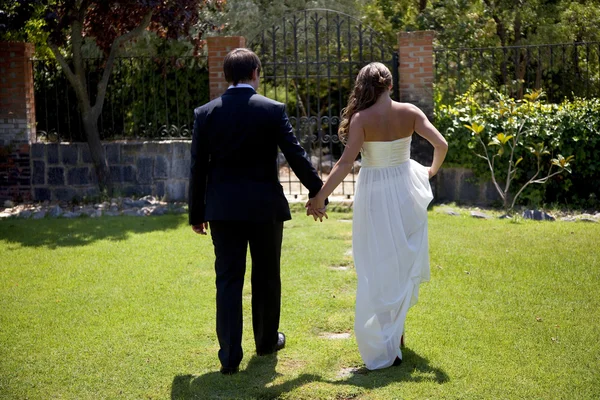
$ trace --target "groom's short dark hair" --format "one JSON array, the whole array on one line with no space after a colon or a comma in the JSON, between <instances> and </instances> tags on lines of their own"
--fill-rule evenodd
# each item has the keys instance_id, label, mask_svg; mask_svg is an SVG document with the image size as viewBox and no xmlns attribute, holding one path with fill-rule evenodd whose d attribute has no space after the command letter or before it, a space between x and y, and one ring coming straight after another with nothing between
<instances>
[{"instance_id":1,"label":"groom's short dark hair","mask_svg":"<svg viewBox=\"0 0 600 400\"><path fill-rule=\"evenodd\" d=\"M238 48L231 51L225 56L224 63L224 72L226 81L235 85L241 82L252 80L252 74L255 69L258 69L258 73L260 73L261 67L260 59L258 57L253 51L245 48Z\"/></svg>"}]
</instances>

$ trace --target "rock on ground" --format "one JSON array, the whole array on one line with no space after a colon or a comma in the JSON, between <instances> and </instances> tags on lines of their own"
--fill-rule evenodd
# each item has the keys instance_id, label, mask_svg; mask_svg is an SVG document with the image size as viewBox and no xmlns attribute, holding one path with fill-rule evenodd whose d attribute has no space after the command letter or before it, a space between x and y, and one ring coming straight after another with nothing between
<instances>
[{"instance_id":1,"label":"rock on ground","mask_svg":"<svg viewBox=\"0 0 600 400\"><path fill-rule=\"evenodd\" d=\"M40 211L38 211L33 214L32 219L41 219L45 217L46 215L46 211L42 210Z\"/></svg>"},{"instance_id":2,"label":"rock on ground","mask_svg":"<svg viewBox=\"0 0 600 400\"><path fill-rule=\"evenodd\" d=\"M530 219L540 221L544 220L549 221L555 221L555 217L543 211L539 210L527 210L523 212L523 218L526 219Z\"/></svg>"},{"instance_id":3,"label":"rock on ground","mask_svg":"<svg viewBox=\"0 0 600 400\"><path fill-rule=\"evenodd\" d=\"M479 211L471 211L470 215L475 218L482 219L489 219L492 218L488 215Z\"/></svg>"},{"instance_id":4,"label":"rock on ground","mask_svg":"<svg viewBox=\"0 0 600 400\"><path fill-rule=\"evenodd\" d=\"M49 215L54 218L60 217L63 213L63 212L62 208L58 205L57 205L49 209Z\"/></svg>"}]
</instances>

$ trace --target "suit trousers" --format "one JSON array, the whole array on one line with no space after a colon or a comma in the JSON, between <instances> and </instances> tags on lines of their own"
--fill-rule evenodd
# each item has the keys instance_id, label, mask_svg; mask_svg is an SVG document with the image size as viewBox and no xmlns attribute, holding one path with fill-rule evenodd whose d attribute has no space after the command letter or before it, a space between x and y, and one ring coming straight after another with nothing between
<instances>
[{"instance_id":1,"label":"suit trousers","mask_svg":"<svg viewBox=\"0 0 600 400\"><path fill-rule=\"evenodd\" d=\"M242 295L246 265L247 248L249 244L252 262L251 278L252 294L252 322L257 353L267 353L273 351L277 343L280 317L281 294L280 261L283 230L283 222L219 221L209 221L216 259L215 263L216 281L216 327L220 348L218 355L223 367L237 367L241 362L243 355L241 343L243 326L242 303Z\"/></svg>"}]
</instances>

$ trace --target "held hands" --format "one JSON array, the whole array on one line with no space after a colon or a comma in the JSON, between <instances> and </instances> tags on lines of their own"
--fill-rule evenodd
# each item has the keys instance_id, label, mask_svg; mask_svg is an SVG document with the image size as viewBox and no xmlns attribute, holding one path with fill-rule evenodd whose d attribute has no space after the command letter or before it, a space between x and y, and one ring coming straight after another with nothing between
<instances>
[{"instance_id":1,"label":"held hands","mask_svg":"<svg viewBox=\"0 0 600 400\"><path fill-rule=\"evenodd\" d=\"M309 199L305 205L307 217L312 215L316 222L318 218L322 222L324 216L327 220L328 217L324 200L317 195L313 198Z\"/></svg>"},{"instance_id":2,"label":"held hands","mask_svg":"<svg viewBox=\"0 0 600 400\"><path fill-rule=\"evenodd\" d=\"M306 211L306 216L312 216L316 222L318 218L322 223L323 217L328 220L328 216L326 211L326 207L323 200L316 196L313 198L309 199L305 205ZM193 225L192 228L195 233L202 235L207 235L208 222L204 222L197 225Z\"/></svg>"}]
</instances>

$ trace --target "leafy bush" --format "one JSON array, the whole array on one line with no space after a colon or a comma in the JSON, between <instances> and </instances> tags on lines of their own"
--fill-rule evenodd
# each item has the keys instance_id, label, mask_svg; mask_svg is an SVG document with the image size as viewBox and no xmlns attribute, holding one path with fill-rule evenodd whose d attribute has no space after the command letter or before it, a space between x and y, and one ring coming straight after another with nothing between
<instances>
[{"instance_id":1,"label":"leafy bush","mask_svg":"<svg viewBox=\"0 0 600 400\"><path fill-rule=\"evenodd\" d=\"M559 104L551 104L540 101L515 100L507 97L483 83L477 82L451 106L439 105L436 111L436 126L449 142L448 163L471 168L482 179L491 179L488 162L477 156L475 151L478 141L475 134L465 126L477 122L486 126L486 144L499 134L504 132L506 127L505 108L512 107L525 118L527 126L522 138L533 147L540 144L552 151L542 159L550 165L552 159L557 157L558 153L574 156L574 166L572 174L559 174L551 178L546 185L531 185L523 193L519 202L535 206L551 203L580 208L596 208L600 206L597 196L600 191L600 99L588 99L576 98L572 101L566 100ZM537 157L528 157L529 145L515 150L515 161L524 157L514 177L514 184L520 187L533 177L537 170ZM498 174L496 178L500 181L505 180L509 162L508 157L500 157L496 159Z\"/></svg>"}]
</instances>

